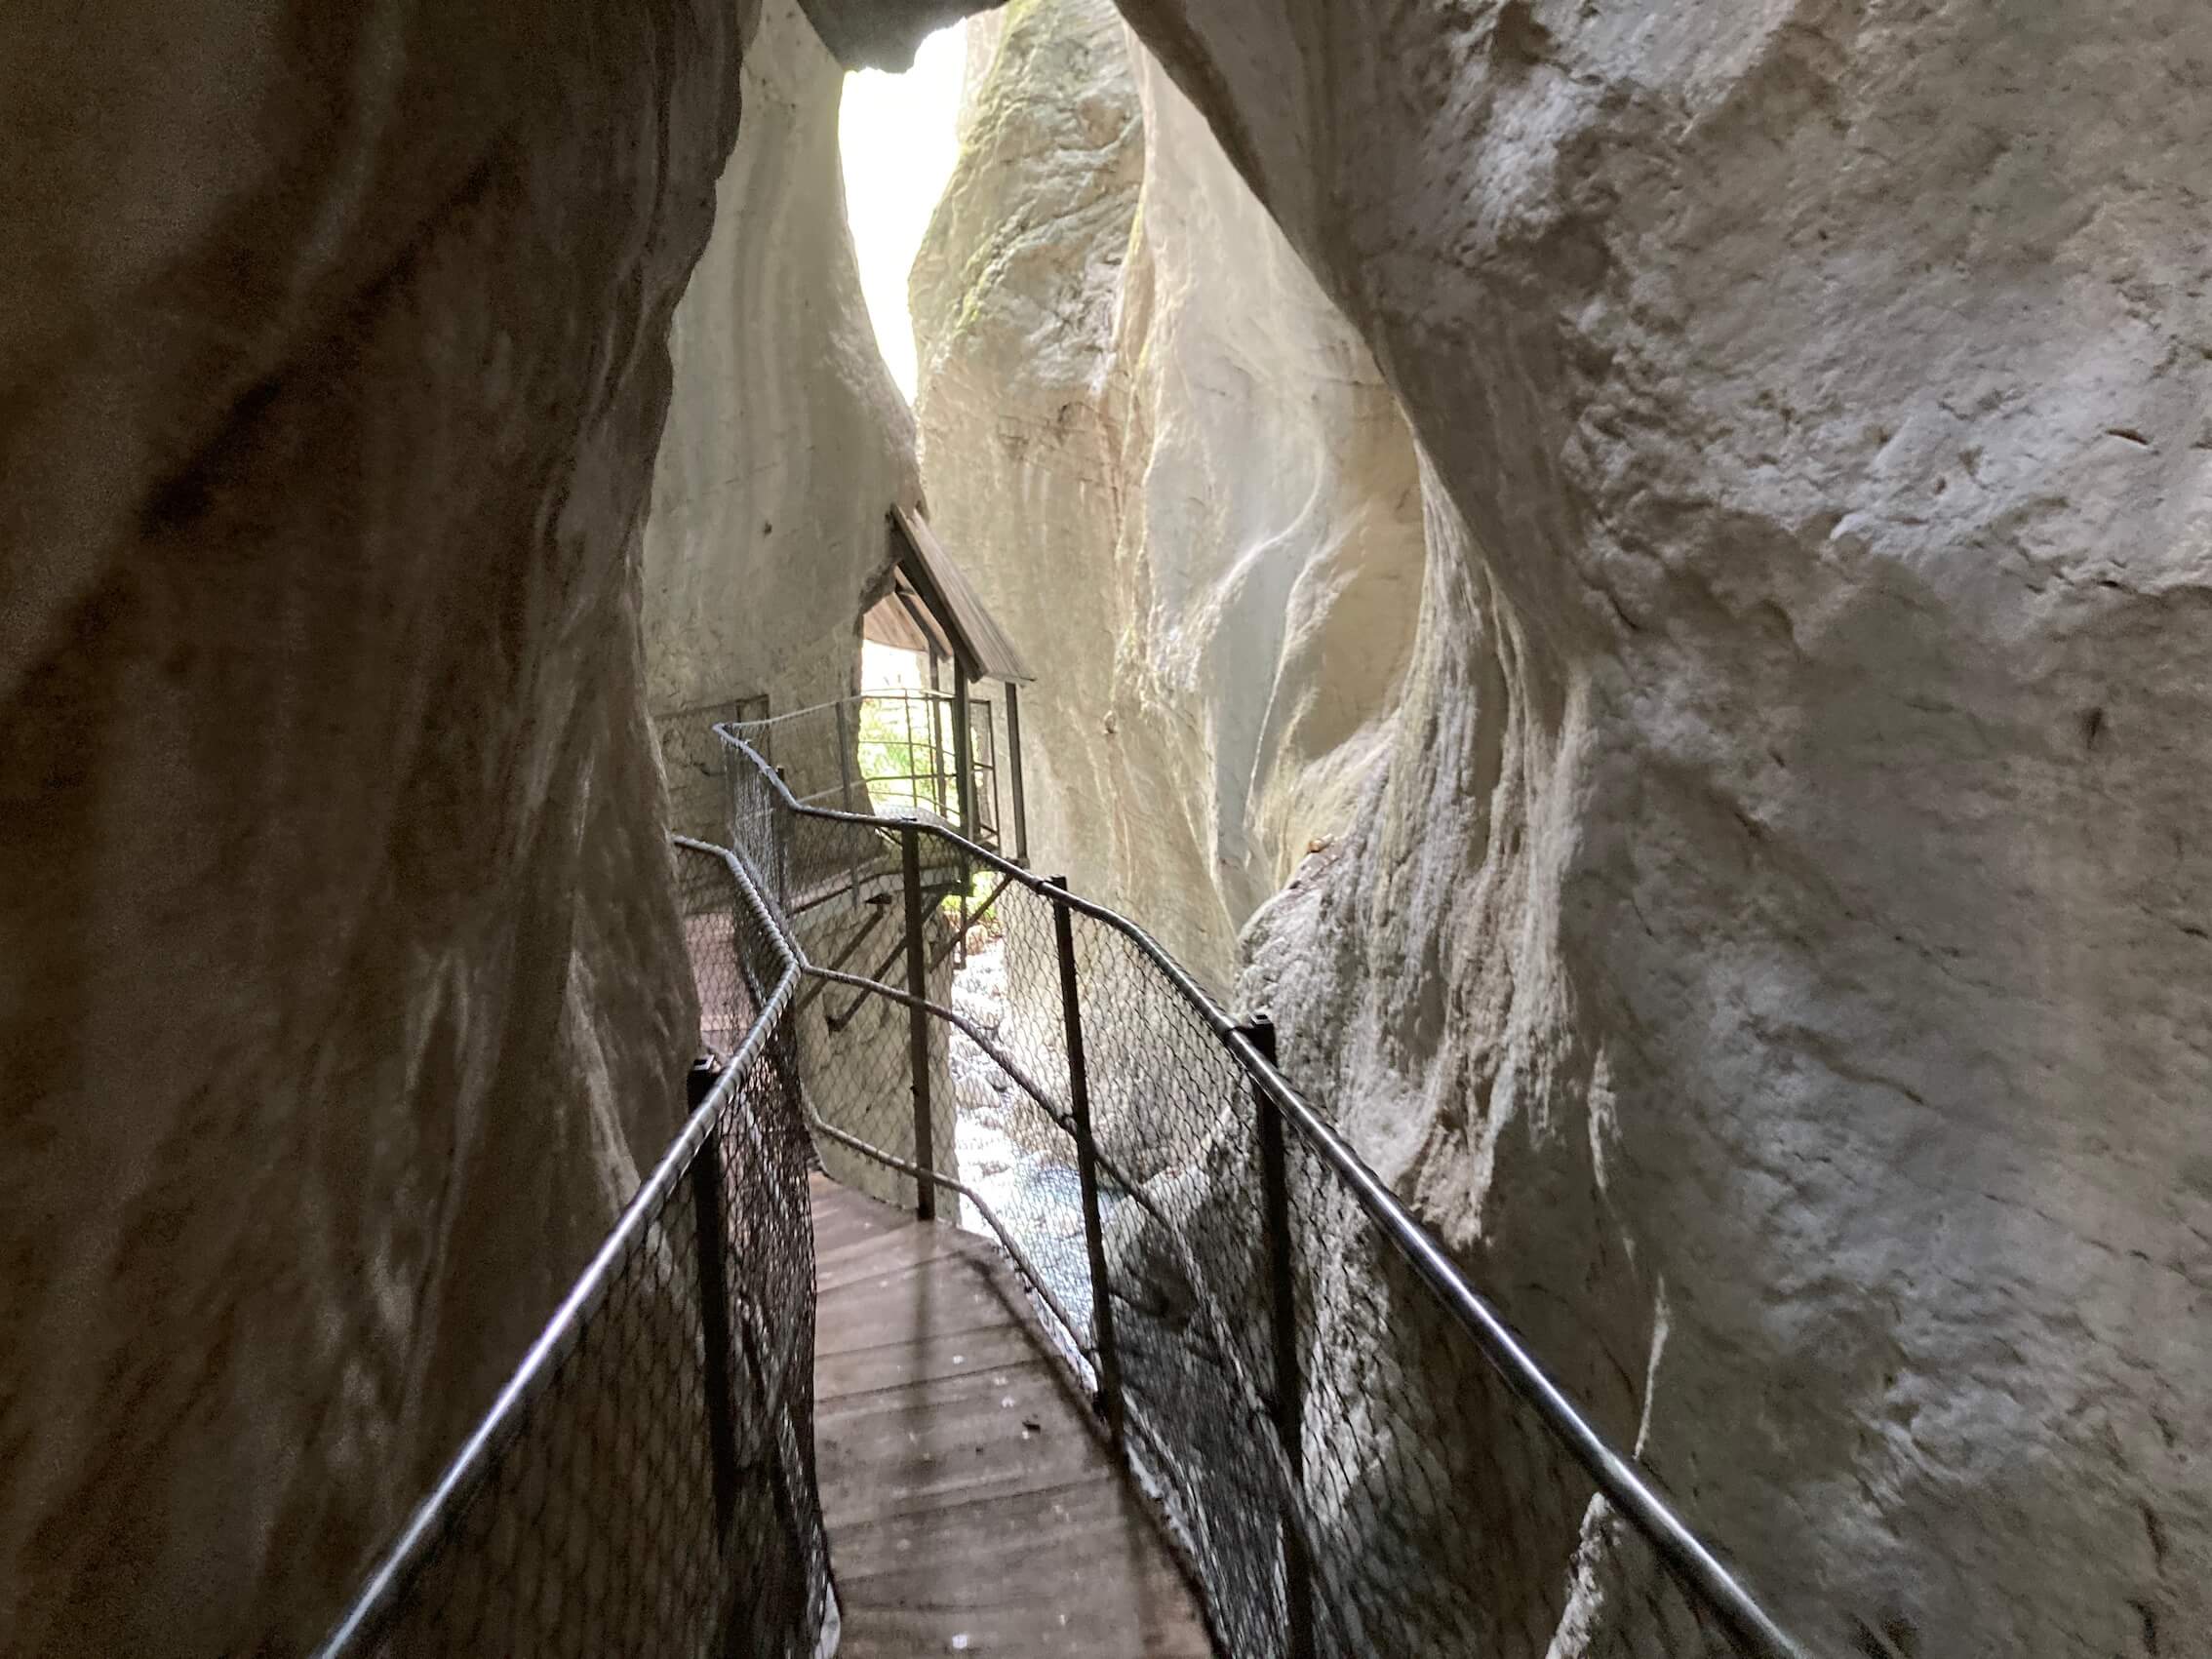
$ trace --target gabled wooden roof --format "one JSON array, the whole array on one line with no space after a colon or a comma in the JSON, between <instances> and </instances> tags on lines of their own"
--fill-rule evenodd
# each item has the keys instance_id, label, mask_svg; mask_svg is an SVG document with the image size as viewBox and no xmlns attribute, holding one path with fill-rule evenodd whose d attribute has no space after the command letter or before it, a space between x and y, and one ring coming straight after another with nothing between
<instances>
[{"instance_id":1,"label":"gabled wooden roof","mask_svg":"<svg viewBox=\"0 0 2212 1659\"><path fill-rule=\"evenodd\" d=\"M891 589L863 615L863 635L870 642L919 653L934 652L950 659L954 650L943 628L933 618L904 571L895 567L891 573Z\"/></svg>"},{"instance_id":2,"label":"gabled wooden roof","mask_svg":"<svg viewBox=\"0 0 2212 1659\"><path fill-rule=\"evenodd\" d=\"M918 512L904 507L891 508L891 525L903 543L898 568L947 636L957 657L969 679L1029 683L1035 680L1023 657Z\"/></svg>"}]
</instances>

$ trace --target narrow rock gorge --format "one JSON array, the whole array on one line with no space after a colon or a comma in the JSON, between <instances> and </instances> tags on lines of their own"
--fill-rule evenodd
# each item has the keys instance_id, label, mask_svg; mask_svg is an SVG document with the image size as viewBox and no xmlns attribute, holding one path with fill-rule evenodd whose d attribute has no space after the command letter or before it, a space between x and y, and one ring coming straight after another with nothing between
<instances>
[{"instance_id":1,"label":"narrow rock gorge","mask_svg":"<svg viewBox=\"0 0 2212 1659\"><path fill-rule=\"evenodd\" d=\"M694 767L711 758L697 739L739 699L760 698L778 716L849 694L856 683L859 616L890 562L886 510L919 498L913 421L879 354L862 299L844 205L837 123L844 73L794 0L766 0L741 78L748 121L719 183L716 228L676 312L669 340L675 377L644 534L644 617L650 707ZM714 833L720 801L695 828Z\"/></svg>"},{"instance_id":2,"label":"narrow rock gorge","mask_svg":"<svg viewBox=\"0 0 2212 1659\"><path fill-rule=\"evenodd\" d=\"M1034 858L1136 914L1188 964L1220 987L1234 982L1237 931L1313 846L1343 830L1387 740L1418 607L1423 552L1421 494L1411 437L1364 346L1292 252L1185 99L1102 0L1041 0L979 19L963 156L915 265L911 294L923 367L919 411L932 521L1046 671L1023 698Z\"/></svg>"},{"instance_id":3,"label":"narrow rock gorge","mask_svg":"<svg viewBox=\"0 0 2212 1659\"><path fill-rule=\"evenodd\" d=\"M1425 453L1429 576L1399 740L1354 834L1258 925L1247 991L1284 1024L1287 1066L1442 1231L1521 1327L1826 1651L2042 1656L2183 1651L2212 1623L2212 1514L2200 1463L2212 1423L2212 1167L2206 1164L2207 781L2187 751L2209 713L2212 327L2201 206L2212 20L2169 0L2030 18L1976 6L1417 5L1373 18L1307 0L1129 0L1126 11L1383 366ZM1559 1652L1603 1651L1623 1605L1587 1584Z\"/></svg>"},{"instance_id":4,"label":"narrow rock gorge","mask_svg":"<svg viewBox=\"0 0 2212 1659\"><path fill-rule=\"evenodd\" d=\"M863 298L844 202L838 121L845 72L795 0L765 0L741 76L747 121L720 180L715 229L674 315L669 346L675 376L642 543L647 695L660 740L675 829L721 845L731 841L724 751L712 733L717 721L770 715L776 722L762 742L801 795L814 797L851 772L850 729L807 713L858 689L861 613L887 590L892 551L887 510L920 500L914 420L882 360ZM900 1008L847 997L811 998L796 1023L810 1102L829 1122L905 1158L915 1147L910 1115L877 1109L838 1067L889 1077L904 1064L908 1030ZM913 1183L829 1140L818 1154L839 1182L909 1206ZM836 957L852 924L826 911L800 923L801 944L823 961ZM953 1091L940 1050L935 1144L950 1167ZM951 968L938 961L931 984L945 996Z\"/></svg>"},{"instance_id":5,"label":"narrow rock gorge","mask_svg":"<svg viewBox=\"0 0 2212 1659\"><path fill-rule=\"evenodd\" d=\"M1284 328L1270 257L1144 51L1126 71L1099 8L1009 7L962 168L914 281L928 358L921 424L934 510L1011 612L1062 633L1064 686L1037 739L1043 844L1211 967L1235 925L1306 849L1243 793L1282 765L1223 727L1261 719L1274 663L1211 675L1211 651L1270 653L1237 589L1253 526L1292 522L1308 494L1336 533L1366 481L1412 469L1350 416L1386 399L1315 390L1332 301L1371 347L1420 444L1428 561L1398 738L1344 751L1345 784L1373 783L1356 822L1251 928L1243 995L1283 1024L1286 1066L1449 1241L1520 1325L1827 1651L2034 1655L2167 1652L2212 1623L2212 1507L2193 1462L2207 1439L2212 1206L2205 1153L2205 788L2184 748L2205 718L2212 336L2200 205L2212 23L2163 0L2028 26L1974 7L1424 5L1373 20L1307 0L1129 1L1129 17L1328 296ZM1585 1580L1562 1614L1561 1654L1651 1640L1625 1587ZM1313 410L1307 444L1275 451L1286 403ZM1490 1492L1500 1526L1530 1494Z\"/></svg>"},{"instance_id":6,"label":"narrow rock gorge","mask_svg":"<svg viewBox=\"0 0 2212 1659\"><path fill-rule=\"evenodd\" d=\"M850 687L858 613L887 572L886 506L918 497L1050 680L1026 700L1037 857L1129 909L1282 1036L1284 1066L1821 1659L2173 1659L2212 1631L2212 777L2192 751L2212 720L2211 18L2198 0L2011 9L1955 0L1019 0L981 26L963 162L913 277L925 360L919 429L889 383L862 316L835 162L840 65L897 64L961 0L530 0L493 12L100 1L0 20L0 1651L66 1655L304 1651L488 1402L678 1124L697 1034L654 731L756 694L788 709ZM1662 1655L1674 1640L1576 1483L1477 1379L1440 1426L1383 1408L1432 1356L1380 1279L1319 1238L1309 1413L1331 1545L1398 1575L1378 1651ZM1224 1229L1250 1224L1232 1161L1178 1146L1158 1186ZM1410 1472L1455 1501L1450 1526L1355 1501Z\"/></svg>"}]
</instances>

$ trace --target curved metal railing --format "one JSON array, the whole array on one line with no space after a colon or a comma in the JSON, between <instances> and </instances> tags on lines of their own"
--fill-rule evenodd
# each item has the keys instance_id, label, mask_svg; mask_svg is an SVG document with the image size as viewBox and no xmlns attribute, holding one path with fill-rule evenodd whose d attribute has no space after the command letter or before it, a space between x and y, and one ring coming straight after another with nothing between
<instances>
[{"instance_id":1,"label":"curved metal railing","mask_svg":"<svg viewBox=\"0 0 2212 1659\"><path fill-rule=\"evenodd\" d=\"M320 1654L525 1651L820 1654L836 1633L811 1447L811 1245L805 1184L809 1150L928 1212L942 1190L1007 1248L1186 1551L1220 1649L1234 1659L1416 1653L1547 1654L1562 1627L1588 1655L1803 1655L1643 1468L1610 1440L1419 1222L1273 1063L1266 1030L1237 1025L1140 927L936 826L803 806L758 754L721 728L731 851L679 838L680 886L707 1037L730 1056L497 1399L375 1566ZM948 951L974 916L993 934L1006 994L987 1014L953 984ZM837 966L875 937L898 904L906 933L871 975Z\"/></svg>"},{"instance_id":2,"label":"curved metal railing","mask_svg":"<svg viewBox=\"0 0 2212 1659\"><path fill-rule=\"evenodd\" d=\"M811 1119L829 1137L916 1178L915 1202L938 1185L970 1198L1090 1366L1110 1431L1123 1435L1194 1561L1217 1641L1236 1657L1430 1651L1543 1654L1562 1617L1596 1618L1614 1643L1576 1651L1804 1659L1800 1648L1681 1515L1651 1474L1598 1426L1422 1224L1273 1063L1269 1031L1241 1027L1136 924L940 827L808 806L735 731L716 729L727 751L731 840L788 931L803 971L881 1001L888 1014L873 1033L802 1025L800 1073ZM1004 930L1008 1026L991 1038L933 992L935 900L955 886L966 903L977 876L994 890L976 914ZM994 1207L954 1153L968 1119L937 1109L961 1027L1003 1084L989 1108L1050 1178L1004 1188ZM838 948L840 919L861 928L902 895L909 930L874 977L815 966ZM1043 1259L1080 1223L1085 1261ZM904 961L904 990L883 980Z\"/></svg>"},{"instance_id":3,"label":"curved metal railing","mask_svg":"<svg viewBox=\"0 0 2212 1659\"><path fill-rule=\"evenodd\" d=\"M317 1652L319 1656L539 1653L741 1654L810 1659L835 1625L812 1454L812 1256L806 1136L798 1115L788 1036L802 972L780 927L731 853L676 837L689 947L705 1018L729 1053L689 1116L494 1402L380 1558Z\"/></svg>"}]
</instances>

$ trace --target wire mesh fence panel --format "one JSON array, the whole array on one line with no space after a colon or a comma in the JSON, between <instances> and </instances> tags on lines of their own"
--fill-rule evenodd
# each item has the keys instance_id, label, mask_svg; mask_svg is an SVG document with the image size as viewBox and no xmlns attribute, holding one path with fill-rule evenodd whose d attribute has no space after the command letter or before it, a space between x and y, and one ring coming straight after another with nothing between
<instances>
[{"instance_id":1,"label":"wire mesh fence panel","mask_svg":"<svg viewBox=\"0 0 2212 1659\"><path fill-rule=\"evenodd\" d=\"M752 712L698 731L718 746L724 737L740 744L780 778L800 807L846 813L913 816L966 830L995 849L1001 836L1001 770L994 705L985 697L968 698L965 789L956 700L940 691L892 688L773 716ZM670 733L663 742L688 754L697 735ZM670 763L671 786L692 777L692 769Z\"/></svg>"},{"instance_id":2,"label":"wire mesh fence panel","mask_svg":"<svg viewBox=\"0 0 2212 1659\"><path fill-rule=\"evenodd\" d=\"M670 828L675 834L713 841L719 837L722 803L720 785L724 770L724 748L714 734L718 723L748 722L767 715L768 698L757 694L698 706L656 717L653 723L670 802Z\"/></svg>"},{"instance_id":3,"label":"wire mesh fence panel","mask_svg":"<svg viewBox=\"0 0 2212 1659\"><path fill-rule=\"evenodd\" d=\"M829 1577L812 1461L812 1249L807 1192L807 1147L790 1061L787 1009L798 976L779 935L714 853L686 850L678 883L702 1009L702 1042L723 1062L698 1074L704 1099L496 1405L370 1579L325 1647L330 1654L753 1655L788 1659L813 1654L829 1604Z\"/></svg>"},{"instance_id":4,"label":"wire mesh fence panel","mask_svg":"<svg viewBox=\"0 0 2212 1659\"><path fill-rule=\"evenodd\" d=\"M1546 1652L1573 1559L1577 1520L1591 1489L1428 1291L1312 1152L1293 1141L1287 1154L1297 1360L1302 1390L1300 1496L1319 1598L1343 1623L1363 1629L1386 1617L1408 1654Z\"/></svg>"},{"instance_id":5,"label":"wire mesh fence panel","mask_svg":"<svg viewBox=\"0 0 2212 1659\"><path fill-rule=\"evenodd\" d=\"M842 1183L910 1212L920 1207L922 1197L914 1176L886 1165L885 1157L933 1169L953 1170L953 1099L945 1069L945 1033L938 1021L925 1021L928 1068L940 1086L928 1100L928 1133L927 1143L917 1140L911 1051L912 1021L905 1006L864 989L831 983L802 1021L801 1073L808 1102L822 1134L818 1150L825 1172Z\"/></svg>"},{"instance_id":6,"label":"wire mesh fence panel","mask_svg":"<svg viewBox=\"0 0 2212 1659\"><path fill-rule=\"evenodd\" d=\"M1092 1289L1083 1219L1077 1144L1074 1135L1066 1029L1052 902L1031 887L1011 883L1001 889L976 925L993 931L998 990L987 1052L980 1047L961 1083L959 1138L963 1171L979 1190L1065 1305L1086 1349L1093 1341Z\"/></svg>"},{"instance_id":7,"label":"wire mesh fence panel","mask_svg":"<svg viewBox=\"0 0 2212 1659\"><path fill-rule=\"evenodd\" d=\"M871 810L859 771L858 740L852 701L848 699L732 723L723 729L746 742L780 777L801 804L838 810L865 812Z\"/></svg>"},{"instance_id":8,"label":"wire mesh fence panel","mask_svg":"<svg viewBox=\"0 0 2212 1659\"><path fill-rule=\"evenodd\" d=\"M1700 1547L1619 1456L1592 1458L1602 1438L1544 1384L1512 1337L1472 1318L1458 1270L1407 1244L1411 1223L1325 1126L1231 1032L1220 1010L1133 928L933 827L839 817L801 808L751 754L732 749L732 834L776 891L809 975L799 1068L815 1120L864 1163L928 1159L988 1219L1094 1364L1088 1377L1192 1562L1218 1645L1235 1659L1478 1654L1543 1659L1563 1636L1590 1656L1793 1654L1786 1638L1748 1637L1740 1592L1719 1568L1699 1578ZM955 984L945 964L964 941L967 978Z\"/></svg>"},{"instance_id":9,"label":"wire mesh fence panel","mask_svg":"<svg viewBox=\"0 0 2212 1659\"><path fill-rule=\"evenodd\" d=\"M1237 1125L1249 1093L1241 1067L1181 989L1161 975L1132 938L1091 915L1071 913L1069 923L1090 1099L1107 1199L1105 1263L1132 1446L1196 1566L1217 1635L1227 1652L1263 1659L1287 1651L1281 1521L1287 1492L1286 1468L1269 1413L1264 1241L1255 1225L1258 1188Z\"/></svg>"}]
</instances>

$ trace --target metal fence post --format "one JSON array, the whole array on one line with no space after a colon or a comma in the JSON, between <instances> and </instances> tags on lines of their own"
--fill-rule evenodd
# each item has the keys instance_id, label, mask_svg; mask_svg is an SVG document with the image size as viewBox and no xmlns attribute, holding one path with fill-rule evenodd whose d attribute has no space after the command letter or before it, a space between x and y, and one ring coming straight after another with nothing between
<instances>
[{"instance_id":1,"label":"metal fence post","mask_svg":"<svg viewBox=\"0 0 2212 1659\"><path fill-rule=\"evenodd\" d=\"M732 1349L726 1255L722 1145L718 1125L702 1143L690 1168L703 1333L703 1377L718 1548L727 1544L735 1511L738 1472L731 1373ZM696 1110L711 1094L719 1075L709 1068L694 1067L689 1078L692 1109Z\"/></svg>"},{"instance_id":2,"label":"metal fence post","mask_svg":"<svg viewBox=\"0 0 2212 1659\"><path fill-rule=\"evenodd\" d=\"M789 854L790 835L782 831L783 815L774 791L764 791L770 823L770 834L774 851L774 881L779 913L789 917L791 893L789 870ZM775 776L788 794L788 777L783 768L776 768Z\"/></svg>"},{"instance_id":3,"label":"metal fence post","mask_svg":"<svg viewBox=\"0 0 2212 1659\"><path fill-rule=\"evenodd\" d=\"M746 838L747 825L743 821L743 802L745 764L738 750L724 744L721 753L724 785L725 828L731 849L749 849L753 844Z\"/></svg>"},{"instance_id":4,"label":"metal fence post","mask_svg":"<svg viewBox=\"0 0 2212 1659\"><path fill-rule=\"evenodd\" d=\"M1095 1142L1091 1116L1070 906L1055 899L1052 903L1062 997L1072 1113L1077 1146L1082 1205L1091 1286L1094 1335L1098 1356L1099 1397L1114 1452L1126 1457L1125 1402L1104 1247ZM1065 893L1066 877L1053 877L1047 885Z\"/></svg>"},{"instance_id":5,"label":"metal fence post","mask_svg":"<svg viewBox=\"0 0 2212 1659\"><path fill-rule=\"evenodd\" d=\"M1275 1423L1294 1485L1303 1485L1302 1381L1299 1366L1294 1276L1285 1139L1281 1111L1272 1099L1255 1086L1253 1095L1263 1195L1264 1232L1270 1290ZM1286 1616L1291 1659L1311 1659L1315 1651L1310 1569L1303 1532L1295 1515L1295 1490L1286 1495L1282 1529L1285 1575ZM1277 1034L1273 1022L1263 1019L1242 1028L1242 1035L1272 1064L1277 1056Z\"/></svg>"},{"instance_id":6,"label":"metal fence post","mask_svg":"<svg viewBox=\"0 0 2212 1659\"><path fill-rule=\"evenodd\" d=\"M970 726L970 683L965 666L956 652L954 681L955 689L952 713L955 779L955 805L961 836L971 841L979 839L979 827L976 821Z\"/></svg>"},{"instance_id":7,"label":"metal fence post","mask_svg":"<svg viewBox=\"0 0 2212 1659\"><path fill-rule=\"evenodd\" d=\"M928 999L928 968L920 860L920 826L910 822L901 827L907 943L908 990L913 1002L910 1006L910 1061L914 1105L914 1163L923 1169L934 1169L928 1016L922 1005ZM917 1176L916 1215L928 1222L935 1218L935 1190L932 1181Z\"/></svg>"},{"instance_id":8,"label":"metal fence post","mask_svg":"<svg viewBox=\"0 0 2212 1659\"><path fill-rule=\"evenodd\" d=\"M856 806L853 784L853 755L849 752L847 737L846 704L842 701L832 704L840 781L840 809L847 811L865 810L864 807Z\"/></svg>"}]
</instances>

